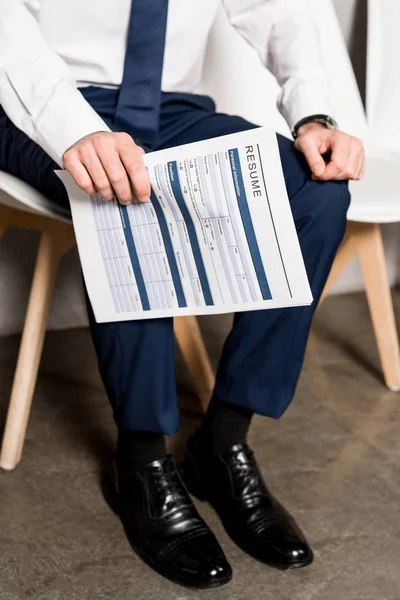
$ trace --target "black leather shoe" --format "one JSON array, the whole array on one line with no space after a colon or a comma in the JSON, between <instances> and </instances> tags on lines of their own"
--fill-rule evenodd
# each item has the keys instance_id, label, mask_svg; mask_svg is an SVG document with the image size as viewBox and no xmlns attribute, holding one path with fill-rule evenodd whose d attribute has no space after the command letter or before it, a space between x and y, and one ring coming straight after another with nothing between
<instances>
[{"instance_id":1,"label":"black leather shoe","mask_svg":"<svg viewBox=\"0 0 400 600\"><path fill-rule=\"evenodd\" d=\"M136 471L129 465L118 461L113 473L106 474L103 484L103 489L106 499L123 523L127 536L134 550L147 564L160 574L176 583L192 588L203 589L219 587L229 582L232 577L232 571L217 540L198 513L182 481L171 455L164 459L150 463L143 469Z\"/></svg>"},{"instance_id":2,"label":"black leather shoe","mask_svg":"<svg viewBox=\"0 0 400 600\"><path fill-rule=\"evenodd\" d=\"M247 553L258 560L278 569L300 568L309 565L313 560L313 554L303 534L292 517L267 489L252 452L246 444L235 445L227 452L221 455L213 455L200 446L194 435L189 439L183 470L183 477L190 493L202 500L207 500L216 510L227 532L234 542Z\"/></svg>"}]
</instances>

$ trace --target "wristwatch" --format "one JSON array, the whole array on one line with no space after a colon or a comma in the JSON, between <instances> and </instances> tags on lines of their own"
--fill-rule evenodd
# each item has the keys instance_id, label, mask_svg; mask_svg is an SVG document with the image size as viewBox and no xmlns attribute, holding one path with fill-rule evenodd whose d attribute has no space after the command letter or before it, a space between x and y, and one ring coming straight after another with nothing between
<instances>
[{"instance_id":1,"label":"wristwatch","mask_svg":"<svg viewBox=\"0 0 400 600\"><path fill-rule=\"evenodd\" d=\"M337 130L338 126L337 122L331 117L327 115L321 114L315 114L317 115L312 115L301 120L294 126L292 133L293 138L295 139L297 138L299 129L304 125L311 123L319 123L323 125L327 128L333 130Z\"/></svg>"}]
</instances>

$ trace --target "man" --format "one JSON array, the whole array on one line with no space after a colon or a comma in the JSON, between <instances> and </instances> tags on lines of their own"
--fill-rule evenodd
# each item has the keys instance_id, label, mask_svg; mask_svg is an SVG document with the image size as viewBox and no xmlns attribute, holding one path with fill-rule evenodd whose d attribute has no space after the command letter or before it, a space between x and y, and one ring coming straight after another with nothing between
<instances>
[{"instance_id":1,"label":"man","mask_svg":"<svg viewBox=\"0 0 400 600\"><path fill-rule=\"evenodd\" d=\"M212 99L195 94L200 83L204 48L220 0L169 0L96 0L2 0L0 7L0 102L4 110L0 119L0 168L25 180L60 205L68 207L66 192L52 170L62 164L87 194L99 193L106 202L116 196L122 204L130 204L134 192L141 202L150 201L150 185L141 154L145 152L256 127L242 118L216 113ZM243 550L264 563L282 569L306 566L312 562L312 551L292 516L275 500L266 487L246 439L253 412L278 419L290 403L300 371L312 316L344 232L349 199L347 179L360 179L365 165L362 142L336 130L331 114L326 78L320 59L319 42L305 0L223 0L231 22L258 51L283 88L278 106L296 135L295 144L279 136L279 146L289 198L315 300L312 307L239 313L225 345L210 406L200 427L189 441L183 470L188 491L212 503L230 536ZM172 319L96 324L89 304L89 317L100 370L119 427L114 479L106 484L106 495L119 514L133 548L153 568L173 581L195 588L217 587L230 581L232 571L216 539L194 507L172 458L166 455L164 434L174 434L179 426L173 359Z\"/></svg>"}]
</instances>

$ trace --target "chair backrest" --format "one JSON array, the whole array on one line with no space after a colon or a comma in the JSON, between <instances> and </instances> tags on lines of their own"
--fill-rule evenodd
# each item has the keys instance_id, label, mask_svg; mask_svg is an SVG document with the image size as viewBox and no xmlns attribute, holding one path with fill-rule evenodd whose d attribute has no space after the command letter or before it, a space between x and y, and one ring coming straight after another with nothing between
<instances>
[{"instance_id":1,"label":"chair backrest","mask_svg":"<svg viewBox=\"0 0 400 600\"><path fill-rule=\"evenodd\" d=\"M385 150L400 150L400 122L398 114L400 103L400 67L399 63L400 51L400 0L368 0L368 27L367 50L367 82L366 105L371 138L376 146Z\"/></svg>"},{"instance_id":2,"label":"chair backrest","mask_svg":"<svg viewBox=\"0 0 400 600\"><path fill-rule=\"evenodd\" d=\"M278 132L288 133L288 128L276 108L276 99L280 89L273 77L263 68L254 52L228 24L226 16L220 11L211 34L207 51L204 72L203 89L217 100L218 109L233 114L238 114L262 125L273 125ZM365 139L367 135L367 126L362 102L354 73L335 8L331 0L309 0L312 15L320 36L323 58L329 78L330 90L334 115L338 121L342 129Z\"/></svg>"}]
</instances>

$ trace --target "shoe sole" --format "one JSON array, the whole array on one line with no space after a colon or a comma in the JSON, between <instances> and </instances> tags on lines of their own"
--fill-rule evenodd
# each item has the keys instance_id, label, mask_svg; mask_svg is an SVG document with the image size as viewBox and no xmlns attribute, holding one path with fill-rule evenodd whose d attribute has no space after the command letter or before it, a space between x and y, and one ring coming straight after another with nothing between
<instances>
[{"instance_id":1,"label":"shoe sole","mask_svg":"<svg viewBox=\"0 0 400 600\"><path fill-rule=\"evenodd\" d=\"M193 470L197 471L193 459L191 459L193 463L188 473L186 470L184 462L180 467L181 477L189 493L198 500L202 502L207 502L215 511L219 516L218 512L210 501L207 499L202 490L201 481L199 475L193 477ZM277 563L267 562L261 559L242 546L231 534L221 519L221 522L226 532L230 538L241 550L254 559L263 564L281 571L286 571L304 568L312 564L314 559L313 553L307 560L290 563Z\"/></svg>"},{"instance_id":2,"label":"shoe sole","mask_svg":"<svg viewBox=\"0 0 400 600\"><path fill-rule=\"evenodd\" d=\"M280 567L276 567L283 571L299 569L304 568L311 565L314 561L314 557L312 555L310 558L302 562L300 562L294 563L290 565L285 565Z\"/></svg>"},{"instance_id":3,"label":"shoe sole","mask_svg":"<svg viewBox=\"0 0 400 600\"><path fill-rule=\"evenodd\" d=\"M130 544L135 553L153 570L165 578L187 589L198 589L202 590L218 588L228 584L232 579L232 572L223 580L216 582L205 584L199 583L195 584L189 581L183 581L177 578L172 574L157 563L140 548L136 544L129 535L123 523L122 523L125 533ZM109 475L102 478L101 487L104 499L116 516L120 517L118 494L115 488L115 484Z\"/></svg>"}]
</instances>

